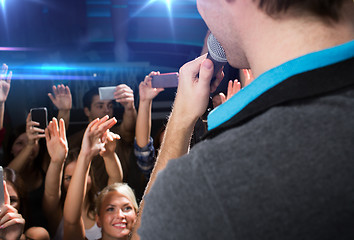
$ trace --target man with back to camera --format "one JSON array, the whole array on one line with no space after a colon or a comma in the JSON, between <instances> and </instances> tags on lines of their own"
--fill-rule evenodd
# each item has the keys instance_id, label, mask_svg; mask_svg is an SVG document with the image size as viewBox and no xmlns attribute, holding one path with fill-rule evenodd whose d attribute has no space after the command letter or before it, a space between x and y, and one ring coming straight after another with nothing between
<instances>
[{"instance_id":1,"label":"man with back to camera","mask_svg":"<svg viewBox=\"0 0 354 240\"><path fill-rule=\"evenodd\" d=\"M210 81L213 71L213 64L203 56L186 64L180 69L178 90L159 156L144 198L140 227L137 231L142 239L343 239L354 239L354 194L353 190L354 174L354 68L354 4L352 0L307 0L197 0L198 9L211 31L224 48L229 63L236 68L252 68L255 80L210 114L208 118L209 132L206 139L195 146L187 156L188 145L194 122L205 110L210 90L214 90L222 76L210 87ZM139 239L135 232L132 239Z\"/></svg>"}]
</instances>

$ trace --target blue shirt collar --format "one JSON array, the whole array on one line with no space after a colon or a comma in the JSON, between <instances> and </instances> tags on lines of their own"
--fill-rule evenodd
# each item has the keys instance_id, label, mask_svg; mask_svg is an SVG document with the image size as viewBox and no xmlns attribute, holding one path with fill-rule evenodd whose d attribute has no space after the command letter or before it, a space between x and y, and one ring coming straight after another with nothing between
<instances>
[{"instance_id":1,"label":"blue shirt collar","mask_svg":"<svg viewBox=\"0 0 354 240\"><path fill-rule=\"evenodd\" d=\"M246 106L262 94L273 87L290 77L297 74L330 65L345 60L354 57L354 40L353 40L344 44L323 50L311 53L289 61L266 72L261 75L252 82L249 85L242 89L230 99L211 112L208 117L208 129L209 131L217 127L230 119L239 112Z\"/></svg>"}]
</instances>

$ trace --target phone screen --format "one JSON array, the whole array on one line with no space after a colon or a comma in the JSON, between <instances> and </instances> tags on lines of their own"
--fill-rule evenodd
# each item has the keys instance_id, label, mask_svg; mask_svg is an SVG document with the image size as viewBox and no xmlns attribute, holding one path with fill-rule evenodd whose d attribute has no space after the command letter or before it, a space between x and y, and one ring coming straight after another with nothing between
<instances>
[{"instance_id":1,"label":"phone screen","mask_svg":"<svg viewBox=\"0 0 354 240\"><path fill-rule=\"evenodd\" d=\"M3 169L0 165L0 179L1 183L0 192L0 205L1 207L4 203L4 191L3 176Z\"/></svg>"},{"instance_id":2,"label":"phone screen","mask_svg":"<svg viewBox=\"0 0 354 240\"><path fill-rule=\"evenodd\" d=\"M35 108L31 109L31 117L32 121L38 122L41 125L37 126L42 129L44 129L46 128L48 123L47 118L47 110L44 106L43 108Z\"/></svg>"},{"instance_id":3,"label":"phone screen","mask_svg":"<svg viewBox=\"0 0 354 240\"><path fill-rule=\"evenodd\" d=\"M154 88L173 88L178 86L178 73L167 73L163 74L157 75L152 76L152 81L151 81L153 89Z\"/></svg>"},{"instance_id":4,"label":"phone screen","mask_svg":"<svg viewBox=\"0 0 354 240\"><path fill-rule=\"evenodd\" d=\"M116 99L114 97L114 92L116 91L116 87L115 86L111 86L109 87L99 87L99 94L100 100L112 100Z\"/></svg>"}]
</instances>

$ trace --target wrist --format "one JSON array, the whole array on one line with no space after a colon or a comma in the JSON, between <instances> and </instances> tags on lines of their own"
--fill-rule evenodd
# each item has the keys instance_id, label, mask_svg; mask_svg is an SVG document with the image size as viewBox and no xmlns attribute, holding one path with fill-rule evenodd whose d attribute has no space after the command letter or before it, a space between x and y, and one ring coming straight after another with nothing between
<instances>
[{"instance_id":1,"label":"wrist","mask_svg":"<svg viewBox=\"0 0 354 240\"><path fill-rule=\"evenodd\" d=\"M62 158L55 156L56 157L51 157L51 163L56 166L61 166L64 162L66 158L67 157Z\"/></svg>"},{"instance_id":2,"label":"wrist","mask_svg":"<svg viewBox=\"0 0 354 240\"><path fill-rule=\"evenodd\" d=\"M78 161L79 159L83 159L86 162L91 162L93 158L96 155L93 155L91 151L83 150L81 150L78 157Z\"/></svg>"},{"instance_id":3,"label":"wrist","mask_svg":"<svg viewBox=\"0 0 354 240\"><path fill-rule=\"evenodd\" d=\"M139 108L142 107L149 107L152 103L152 99L140 99L139 104Z\"/></svg>"},{"instance_id":4,"label":"wrist","mask_svg":"<svg viewBox=\"0 0 354 240\"><path fill-rule=\"evenodd\" d=\"M65 113L66 115L66 113L70 113L71 109L72 108L60 108L62 109L58 109L61 113Z\"/></svg>"},{"instance_id":5,"label":"wrist","mask_svg":"<svg viewBox=\"0 0 354 240\"><path fill-rule=\"evenodd\" d=\"M108 151L104 152L101 156L105 159L103 160L109 160L113 158L114 158L115 152Z\"/></svg>"},{"instance_id":6,"label":"wrist","mask_svg":"<svg viewBox=\"0 0 354 240\"><path fill-rule=\"evenodd\" d=\"M31 148L32 148L36 145L38 145L38 141L37 141L33 139L29 139L27 144L26 147Z\"/></svg>"},{"instance_id":7,"label":"wrist","mask_svg":"<svg viewBox=\"0 0 354 240\"><path fill-rule=\"evenodd\" d=\"M127 111L135 111L135 107L133 102L130 102L124 105L124 110Z\"/></svg>"}]
</instances>

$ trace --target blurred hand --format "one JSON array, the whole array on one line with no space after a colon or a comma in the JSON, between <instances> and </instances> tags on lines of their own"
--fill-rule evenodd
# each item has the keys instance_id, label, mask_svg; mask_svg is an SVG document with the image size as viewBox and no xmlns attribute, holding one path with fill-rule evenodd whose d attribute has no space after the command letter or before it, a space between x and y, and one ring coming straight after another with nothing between
<instances>
[{"instance_id":1,"label":"blurred hand","mask_svg":"<svg viewBox=\"0 0 354 240\"><path fill-rule=\"evenodd\" d=\"M4 205L0 207L0 239L10 240L15 239L19 239L23 232L25 221L15 208L10 205L10 198L9 194L7 190L6 183L4 180Z\"/></svg>"},{"instance_id":2,"label":"blurred hand","mask_svg":"<svg viewBox=\"0 0 354 240\"><path fill-rule=\"evenodd\" d=\"M116 85L116 90L114 93L114 97L116 101L117 102L122 104L125 109L135 108L134 107L134 96L133 91L130 87L125 84L121 84L117 86Z\"/></svg>"},{"instance_id":3,"label":"blurred hand","mask_svg":"<svg viewBox=\"0 0 354 240\"><path fill-rule=\"evenodd\" d=\"M254 78L254 77L252 73L251 69L242 69L243 73L245 77L245 83L244 85L246 86L255 79Z\"/></svg>"},{"instance_id":4,"label":"blurred hand","mask_svg":"<svg viewBox=\"0 0 354 240\"><path fill-rule=\"evenodd\" d=\"M223 93L221 93L219 94L221 98L221 102L223 103L227 101L228 100L241 89L241 85L239 81L236 78L234 81L230 80L228 84L227 95L226 97Z\"/></svg>"},{"instance_id":5,"label":"blurred hand","mask_svg":"<svg viewBox=\"0 0 354 240\"><path fill-rule=\"evenodd\" d=\"M70 110L72 107L72 96L69 87L62 84L56 87L54 84L53 89L54 96L50 93L48 93L48 95L51 100L56 107L60 110Z\"/></svg>"},{"instance_id":6,"label":"blurred hand","mask_svg":"<svg viewBox=\"0 0 354 240\"><path fill-rule=\"evenodd\" d=\"M223 73L221 69L217 75L216 74L216 79L210 87L210 83L213 73L214 66L211 60L206 59L206 54L186 64L180 69L179 74L179 83L176 98L174 103L173 112L178 115L183 116L183 120L194 124L196 120L204 114L208 105L210 92L215 91L217 87L220 83L223 78Z\"/></svg>"},{"instance_id":7,"label":"blurred hand","mask_svg":"<svg viewBox=\"0 0 354 240\"><path fill-rule=\"evenodd\" d=\"M116 144L116 140L119 140L120 138L120 136L119 135L112 132L108 130L102 139L102 140L105 145L104 146L104 150L101 151L100 154L103 157L114 154L115 152Z\"/></svg>"},{"instance_id":8,"label":"blurred hand","mask_svg":"<svg viewBox=\"0 0 354 240\"><path fill-rule=\"evenodd\" d=\"M94 157L102 151L106 151L105 146L105 142L104 142L107 134L107 130L109 129L117 123L117 120L114 118L109 119L109 118L110 117L106 116L104 118L98 119L93 120L87 127L83 137L82 143L81 150L84 154L90 158Z\"/></svg>"},{"instance_id":9,"label":"blurred hand","mask_svg":"<svg viewBox=\"0 0 354 240\"><path fill-rule=\"evenodd\" d=\"M40 125L39 123L31 120L31 114L29 113L26 120L26 133L28 138L28 142L30 145L37 144L38 144L38 140L45 137L45 131L46 130L35 127Z\"/></svg>"},{"instance_id":10,"label":"blurred hand","mask_svg":"<svg viewBox=\"0 0 354 240\"><path fill-rule=\"evenodd\" d=\"M66 159L68 152L68 145L66 137L65 124L63 119L59 119L59 125L56 118L53 118L48 125L48 126L45 130L45 134L48 152L51 158L51 161L60 161L61 163Z\"/></svg>"},{"instance_id":11,"label":"blurred hand","mask_svg":"<svg viewBox=\"0 0 354 240\"><path fill-rule=\"evenodd\" d=\"M145 77L144 81L140 83L139 88L139 96L141 101L146 101L146 100L150 101L156 97L160 92L164 91L164 88L152 88L151 82L152 78L152 76L161 74L159 73L161 72L154 72L154 71L149 74L150 75L145 76Z\"/></svg>"},{"instance_id":12,"label":"blurred hand","mask_svg":"<svg viewBox=\"0 0 354 240\"><path fill-rule=\"evenodd\" d=\"M9 91L10 89L10 85L12 76L12 72L11 70L8 74L7 72L8 70L8 66L5 64L3 64L1 73L0 78L0 103L1 103L5 102L8 96Z\"/></svg>"}]
</instances>

